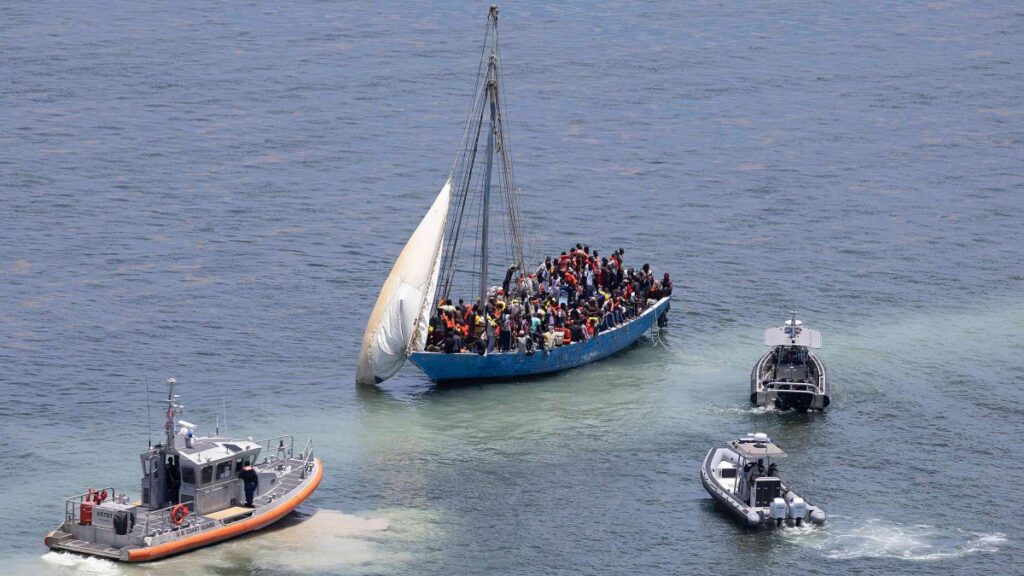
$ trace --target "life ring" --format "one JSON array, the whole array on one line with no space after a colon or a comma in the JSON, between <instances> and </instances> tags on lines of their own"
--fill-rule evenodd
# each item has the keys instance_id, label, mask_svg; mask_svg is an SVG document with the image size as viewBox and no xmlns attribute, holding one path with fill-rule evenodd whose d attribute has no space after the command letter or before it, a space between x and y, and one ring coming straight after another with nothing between
<instances>
[{"instance_id":1,"label":"life ring","mask_svg":"<svg viewBox=\"0 0 1024 576\"><path fill-rule=\"evenodd\" d=\"M175 526L179 526L189 514L189 507L185 504L178 504L171 509L170 516L171 521Z\"/></svg>"}]
</instances>

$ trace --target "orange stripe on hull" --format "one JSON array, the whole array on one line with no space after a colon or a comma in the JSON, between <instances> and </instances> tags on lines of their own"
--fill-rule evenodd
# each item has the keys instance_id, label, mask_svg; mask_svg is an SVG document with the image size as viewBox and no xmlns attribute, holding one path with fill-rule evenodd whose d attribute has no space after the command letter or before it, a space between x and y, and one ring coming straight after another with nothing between
<instances>
[{"instance_id":1,"label":"orange stripe on hull","mask_svg":"<svg viewBox=\"0 0 1024 576\"><path fill-rule=\"evenodd\" d=\"M129 551L128 562L141 562L153 560L176 554L241 535L264 527L276 521L292 511L301 503L318 487L323 475L323 467L319 458L315 459L317 473L308 485L284 504L265 514L242 521L207 532L188 537L181 540Z\"/></svg>"}]
</instances>

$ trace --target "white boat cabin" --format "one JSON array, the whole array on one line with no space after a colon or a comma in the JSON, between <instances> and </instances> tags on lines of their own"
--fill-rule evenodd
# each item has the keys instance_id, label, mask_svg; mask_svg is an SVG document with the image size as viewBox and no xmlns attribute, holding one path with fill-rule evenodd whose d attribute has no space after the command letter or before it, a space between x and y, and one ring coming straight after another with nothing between
<instances>
[{"instance_id":1,"label":"white boat cabin","mask_svg":"<svg viewBox=\"0 0 1024 576\"><path fill-rule=\"evenodd\" d=\"M771 460L785 457L785 453L762 432L727 443L736 456L735 461L724 458L714 467L715 478L723 488L730 491L746 504L754 508L767 508L775 498L781 497L784 491L781 480L777 475L777 467Z\"/></svg>"},{"instance_id":2,"label":"white boat cabin","mask_svg":"<svg viewBox=\"0 0 1024 576\"><path fill-rule=\"evenodd\" d=\"M157 446L141 455L143 472L142 483L142 506L155 510L174 504L186 503L193 512L202 515L232 507L244 500L242 483L237 476L246 463L255 464L262 448L261 444L248 440L237 440L221 438L193 438L189 429L174 436L174 446Z\"/></svg>"}]
</instances>

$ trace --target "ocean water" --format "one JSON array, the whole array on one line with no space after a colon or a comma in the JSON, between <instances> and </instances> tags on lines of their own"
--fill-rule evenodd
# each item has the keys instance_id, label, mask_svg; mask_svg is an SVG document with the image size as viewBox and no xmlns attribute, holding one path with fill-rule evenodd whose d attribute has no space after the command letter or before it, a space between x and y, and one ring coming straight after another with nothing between
<instances>
[{"instance_id":1,"label":"ocean water","mask_svg":"<svg viewBox=\"0 0 1024 576\"><path fill-rule=\"evenodd\" d=\"M0 573L69 575L404 574L766 574L1012 574L1024 558L1017 493L1024 478L1024 176L1024 10L1015 2L516 3L503 5L500 23L507 106L524 217L540 257L581 241L672 273L677 285L668 329L621 356L549 378L438 390L411 366L377 389L353 386L355 358L366 318L389 266L448 174L471 97L486 15L485 3L192 3L100 2L5 2L0 7L0 434ZM188 418L210 432L224 402L232 435L312 437L327 474L315 496L278 529L155 564L132 566L47 552L41 538L61 521L64 497L101 484L137 490L138 454L147 443L146 398L157 399L168 376L178 377ZM826 526L748 533L723 513L700 487L698 467L708 448L753 430L767 432L790 453L782 473L831 515ZM783 320L791 308L822 333L836 397L828 414L792 415L750 408L747 373L762 352L760 331Z\"/></svg>"}]
</instances>

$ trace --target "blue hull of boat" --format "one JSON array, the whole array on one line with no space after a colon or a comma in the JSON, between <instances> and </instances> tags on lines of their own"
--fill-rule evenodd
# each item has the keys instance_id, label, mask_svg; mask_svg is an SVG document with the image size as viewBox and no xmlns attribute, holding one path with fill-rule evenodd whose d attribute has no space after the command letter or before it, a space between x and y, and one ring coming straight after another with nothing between
<instances>
[{"instance_id":1,"label":"blue hull of boat","mask_svg":"<svg viewBox=\"0 0 1024 576\"><path fill-rule=\"evenodd\" d=\"M433 382L441 382L508 379L550 373L569 369L602 359L628 347L650 330L669 308L669 298L663 298L632 321L611 330L605 331L585 342L558 347L546 353L539 351L530 356L520 353L495 353L480 355L472 353L450 354L431 352L412 352L409 357Z\"/></svg>"}]
</instances>

